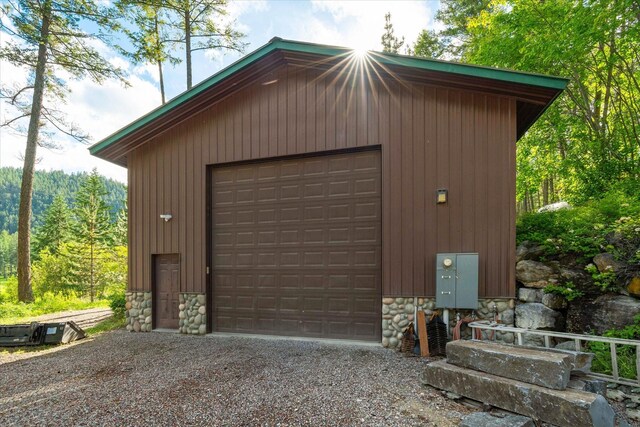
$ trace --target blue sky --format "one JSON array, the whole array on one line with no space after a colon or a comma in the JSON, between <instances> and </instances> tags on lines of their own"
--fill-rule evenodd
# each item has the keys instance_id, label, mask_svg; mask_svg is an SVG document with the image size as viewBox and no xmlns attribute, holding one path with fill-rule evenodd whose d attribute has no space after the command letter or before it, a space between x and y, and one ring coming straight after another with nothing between
<instances>
[{"instance_id":1,"label":"blue sky","mask_svg":"<svg viewBox=\"0 0 640 427\"><path fill-rule=\"evenodd\" d=\"M433 17L439 5L439 1L333 1L244 0L229 2L229 13L239 29L246 34L247 53L260 47L276 36L289 39L380 51L380 40L383 29L385 13L390 11L396 34L411 43L415 41L421 29L434 27ZM105 49L104 54L114 63L128 70L130 87L125 89L118 82L108 81L98 85L88 80L68 82L72 92L62 108L70 119L91 135L94 143L107 136L159 105L160 97L158 88L156 67L151 65L134 66L112 52ZM38 169L61 169L68 172L89 170L94 167L105 175L126 183L126 170L90 156L86 146L66 141L60 150L40 150ZM236 53L223 54L217 52L197 55L194 59L193 75L195 84L244 56ZM25 138L3 129L0 133L0 166L21 166ZM167 94L169 99L186 90L184 66L180 64L173 68L167 67L165 71ZM0 80L5 84L24 79L25 71L0 61ZM3 104L0 108L0 119L10 118L12 112ZM0 33L0 43L7 40L7 35Z\"/></svg>"}]
</instances>

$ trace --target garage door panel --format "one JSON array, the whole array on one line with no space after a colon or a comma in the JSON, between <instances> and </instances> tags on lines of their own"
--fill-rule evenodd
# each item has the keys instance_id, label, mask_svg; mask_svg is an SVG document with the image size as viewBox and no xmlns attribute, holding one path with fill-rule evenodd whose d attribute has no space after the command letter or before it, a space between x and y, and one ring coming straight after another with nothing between
<instances>
[{"instance_id":1,"label":"garage door panel","mask_svg":"<svg viewBox=\"0 0 640 427\"><path fill-rule=\"evenodd\" d=\"M381 235L380 152L360 152L213 169L212 248L213 252L213 328L218 331L263 333L289 335L376 340L380 339L381 279Z\"/></svg>"}]
</instances>

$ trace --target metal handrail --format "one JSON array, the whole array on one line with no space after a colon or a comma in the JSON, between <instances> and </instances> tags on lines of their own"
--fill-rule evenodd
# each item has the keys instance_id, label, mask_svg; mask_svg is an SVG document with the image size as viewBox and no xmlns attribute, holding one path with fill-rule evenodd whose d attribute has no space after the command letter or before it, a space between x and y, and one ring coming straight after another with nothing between
<instances>
[{"instance_id":1,"label":"metal handrail","mask_svg":"<svg viewBox=\"0 0 640 427\"><path fill-rule=\"evenodd\" d=\"M576 334L542 330L534 330L509 326L494 322L484 321L476 321L468 324L471 329L472 340L475 340L476 333L475 329L514 333L517 339L517 345L524 345L523 334L542 336L544 340L544 344L547 349L551 347L551 337L561 338L574 341L576 351L582 351L582 341L587 341L607 343L610 345L610 349L612 368L612 375L596 373L592 373L592 375L615 383L633 386L640 386L640 341L625 339L592 335ZM628 345L636 347L636 370L637 376L636 380L621 378L619 375L617 356L617 345Z\"/></svg>"}]
</instances>

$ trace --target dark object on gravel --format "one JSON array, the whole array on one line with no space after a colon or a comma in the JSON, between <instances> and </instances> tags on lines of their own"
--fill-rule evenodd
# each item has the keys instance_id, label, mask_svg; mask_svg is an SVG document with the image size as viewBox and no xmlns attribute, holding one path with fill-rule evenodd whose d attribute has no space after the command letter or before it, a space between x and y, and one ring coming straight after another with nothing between
<instances>
[{"instance_id":1,"label":"dark object on gravel","mask_svg":"<svg viewBox=\"0 0 640 427\"><path fill-rule=\"evenodd\" d=\"M446 325L439 316L434 316L427 323L427 327L428 343L431 356L446 356L447 332Z\"/></svg>"},{"instance_id":2,"label":"dark object on gravel","mask_svg":"<svg viewBox=\"0 0 640 427\"><path fill-rule=\"evenodd\" d=\"M0 325L0 346L8 347L19 346L36 346L46 344L53 344L68 343L85 337L84 331L73 322L41 323L33 322L30 324L8 325Z\"/></svg>"}]
</instances>

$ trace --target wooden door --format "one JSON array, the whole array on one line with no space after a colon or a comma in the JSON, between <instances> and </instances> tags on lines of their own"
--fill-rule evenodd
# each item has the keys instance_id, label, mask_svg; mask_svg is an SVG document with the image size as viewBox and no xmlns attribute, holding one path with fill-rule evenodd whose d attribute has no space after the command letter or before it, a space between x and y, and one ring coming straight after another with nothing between
<instances>
[{"instance_id":1,"label":"wooden door","mask_svg":"<svg viewBox=\"0 0 640 427\"><path fill-rule=\"evenodd\" d=\"M162 254L160 255L154 255L154 290L155 310L153 314L155 318L155 328L177 329L179 320L180 265L179 260L179 254Z\"/></svg>"}]
</instances>

